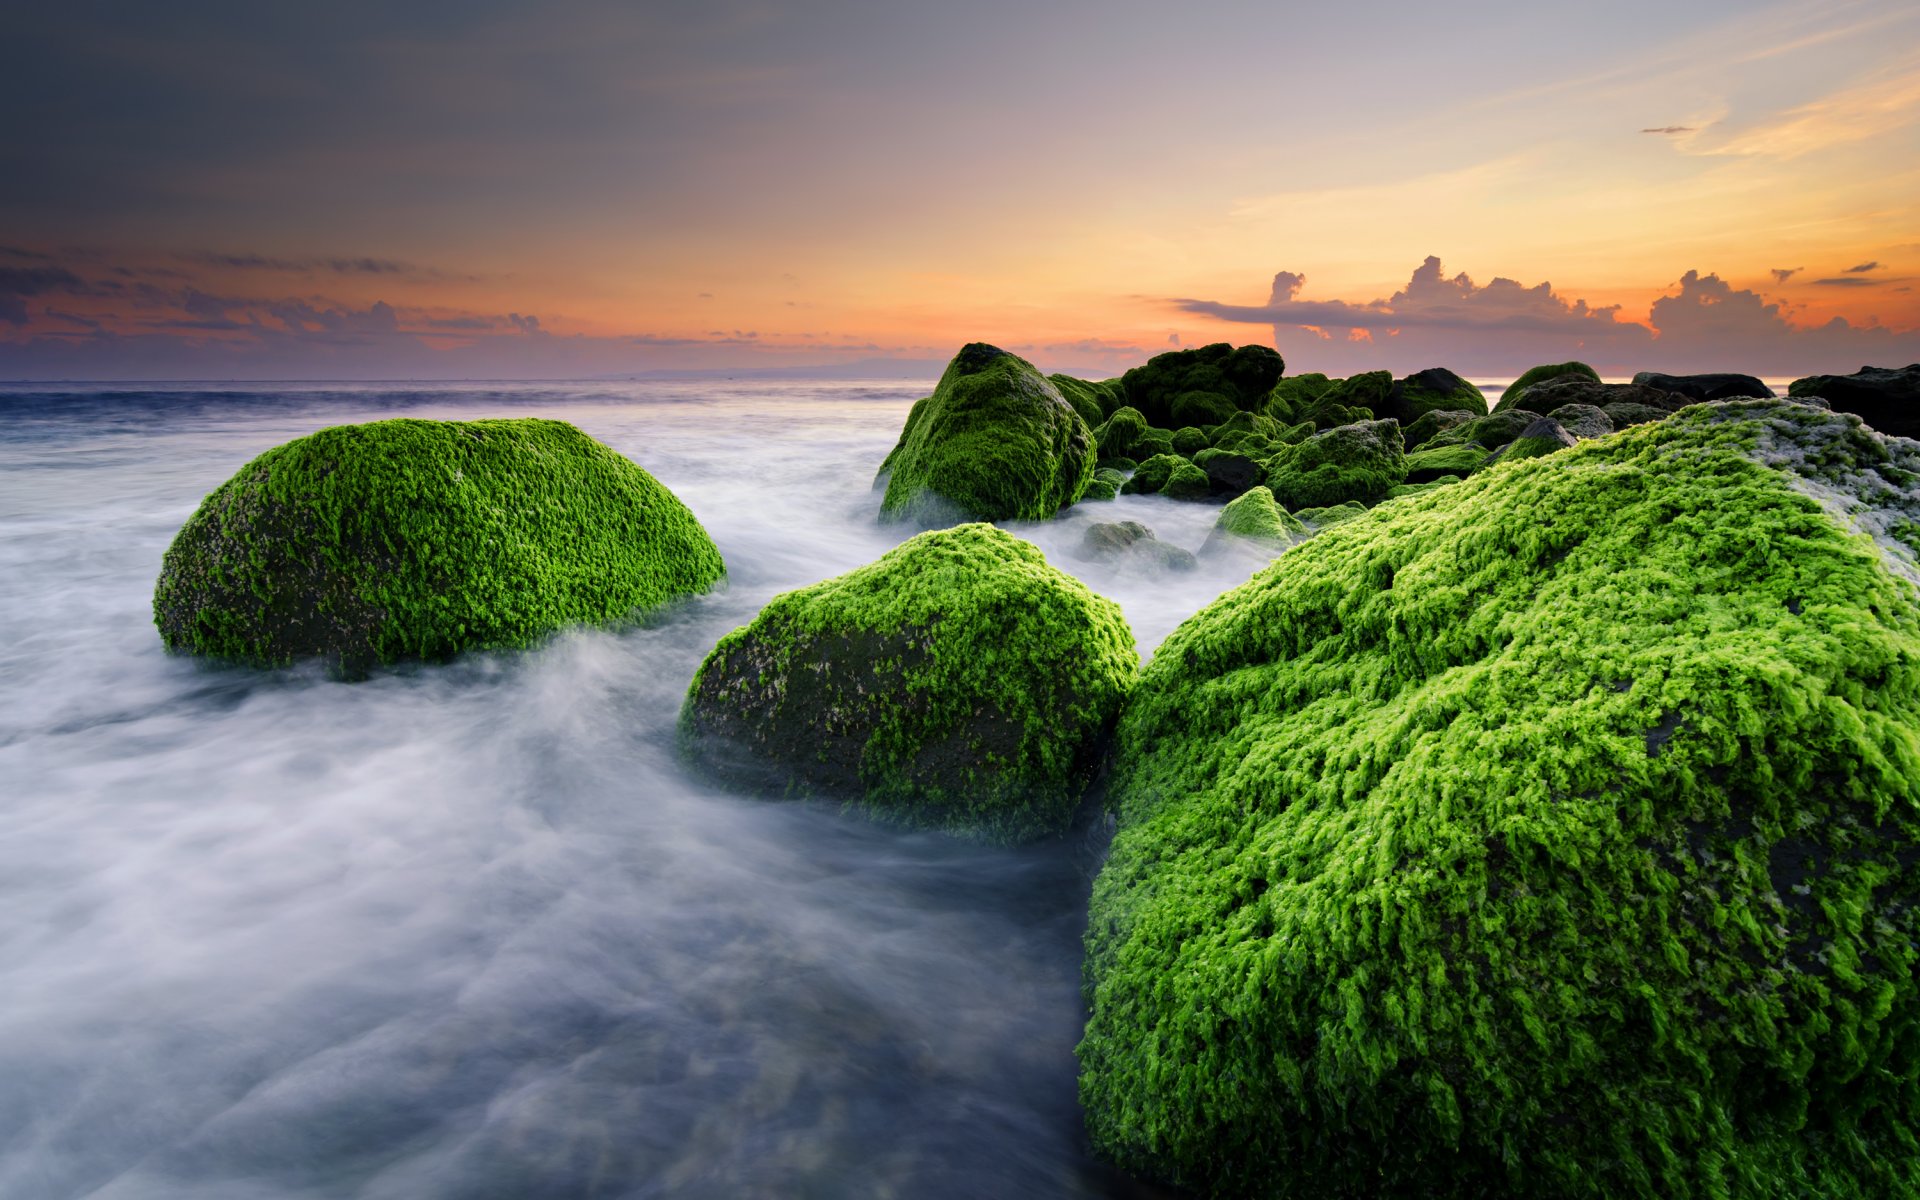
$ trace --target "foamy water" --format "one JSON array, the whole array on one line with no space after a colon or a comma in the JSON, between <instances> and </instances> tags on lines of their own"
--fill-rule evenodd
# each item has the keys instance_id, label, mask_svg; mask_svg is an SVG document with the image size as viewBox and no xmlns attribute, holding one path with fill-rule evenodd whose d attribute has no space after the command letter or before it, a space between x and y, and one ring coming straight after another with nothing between
<instances>
[{"instance_id":1,"label":"foamy water","mask_svg":"<svg viewBox=\"0 0 1920 1200\"><path fill-rule=\"evenodd\" d=\"M673 757L672 728L684 688L707 649L774 595L870 561L907 534L876 525L872 475L923 385L703 384L0 391L0 1149L0 1197L879 1196L1116 1195L1130 1187L1088 1159L1074 1093L1081 932L1093 853L1082 839L1005 850L877 829L827 810L733 797L688 778ZM730 585L645 630L572 632L530 652L476 655L345 684L310 669L254 674L163 654L149 607L162 550L202 496L259 451L322 426L389 416L566 418L644 465L692 507L725 554ZM1250 568L1242 561L1178 577L1091 568L1070 556L1091 520L1138 519L1175 544L1198 549L1218 509L1132 496L1015 531L1123 606L1144 652Z\"/></svg>"}]
</instances>

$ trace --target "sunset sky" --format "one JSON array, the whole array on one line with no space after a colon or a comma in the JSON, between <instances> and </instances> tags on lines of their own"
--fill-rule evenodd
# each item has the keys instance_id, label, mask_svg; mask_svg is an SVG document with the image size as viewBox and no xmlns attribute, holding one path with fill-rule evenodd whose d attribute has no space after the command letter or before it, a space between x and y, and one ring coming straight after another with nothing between
<instances>
[{"instance_id":1,"label":"sunset sky","mask_svg":"<svg viewBox=\"0 0 1920 1200\"><path fill-rule=\"evenodd\" d=\"M1016 348L1049 368L1109 375L1164 349L1221 340L1277 342L1294 371L1442 365L1493 380L1536 362L1582 356L1613 375L1644 367L1787 375L1920 360L1920 5L1904 0L1833 3L1176 4L516 4L467 2L390 4L92 3L14 7L0 59L0 378L295 378L554 377L946 358L969 339Z\"/></svg>"}]
</instances>

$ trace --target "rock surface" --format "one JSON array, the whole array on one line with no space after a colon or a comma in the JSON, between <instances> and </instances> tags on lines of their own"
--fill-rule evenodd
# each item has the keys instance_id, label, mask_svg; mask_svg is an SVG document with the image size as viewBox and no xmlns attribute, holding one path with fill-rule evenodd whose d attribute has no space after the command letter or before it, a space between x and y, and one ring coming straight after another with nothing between
<instances>
[{"instance_id":1,"label":"rock surface","mask_svg":"<svg viewBox=\"0 0 1920 1200\"><path fill-rule=\"evenodd\" d=\"M1794 381L1789 388L1789 395L1795 397L1818 397L1826 400L1833 409L1858 415L1871 427L1883 433L1910 438L1920 437L1920 363L1901 368L1880 368L1865 366L1851 375L1815 375Z\"/></svg>"},{"instance_id":2,"label":"rock surface","mask_svg":"<svg viewBox=\"0 0 1920 1200\"><path fill-rule=\"evenodd\" d=\"M1562 363L1538 365L1527 370L1503 391L1495 406L1495 411L1504 411L1521 407L1523 394L1531 387L1549 380L1565 378L1579 378L1595 383L1601 382L1598 373L1589 365L1577 360ZM1539 411L1528 404L1530 410Z\"/></svg>"},{"instance_id":3,"label":"rock surface","mask_svg":"<svg viewBox=\"0 0 1920 1200\"><path fill-rule=\"evenodd\" d=\"M1911 1069L1920 1016L1920 603L1909 542L1920 507L1920 448L1815 408L1763 401L1707 406L1375 509L1316 536L1188 620L1154 655L1119 727L1109 789L1118 830L1090 902L1081 1096L1095 1148L1133 1173L1197 1194L1284 1196L1898 1196L1919 1187L1920 1074Z\"/></svg>"},{"instance_id":4,"label":"rock surface","mask_svg":"<svg viewBox=\"0 0 1920 1200\"><path fill-rule=\"evenodd\" d=\"M1079 499L1094 475L1095 453L1093 431L1054 386L1025 360L982 342L964 346L947 367L933 394L915 405L895 447L880 469L887 481L879 515L882 521L937 525L969 520L1046 519Z\"/></svg>"},{"instance_id":5,"label":"rock surface","mask_svg":"<svg viewBox=\"0 0 1920 1200\"><path fill-rule=\"evenodd\" d=\"M750 624L723 637L696 674L681 714L681 747L694 766L732 787L758 793L838 800L885 823L935 828L986 841L1020 841L1064 831L1096 764L1100 743L1135 676L1139 657L1119 608L1048 564L1037 547L989 525L972 524L917 535L865 568L773 599Z\"/></svg>"},{"instance_id":6,"label":"rock surface","mask_svg":"<svg viewBox=\"0 0 1920 1200\"><path fill-rule=\"evenodd\" d=\"M566 422L532 419L451 421L400 419L325 429L262 453L206 498L166 550L154 597L154 619L168 648L266 666L319 657L348 675L404 659L443 660L465 650L526 645L563 626L623 622L710 587L725 575L720 553L692 513L646 471Z\"/></svg>"},{"instance_id":7,"label":"rock surface","mask_svg":"<svg viewBox=\"0 0 1920 1200\"><path fill-rule=\"evenodd\" d=\"M1075 556L1081 560L1140 569L1150 573L1181 573L1192 570L1196 565L1195 555L1183 548L1160 541L1152 529L1138 522L1122 521L1089 525Z\"/></svg>"},{"instance_id":8,"label":"rock surface","mask_svg":"<svg viewBox=\"0 0 1920 1200\"><path fill-rule=\"evenodd\" d=\"M1764 382L1753 376L1734 373L1706 373L1686 375L1672 375L1655 372L1640 372L1633 377L1633 384L1650 387L1678 394L1694 402L1704 402L1748 398L1771 398L1775 394Z\"/></svg>"},{"instance_id":9,"label":"rock surface","mask_svg":"<svg viewBox=\"0 0 1920 1200\"><path fill-rule=\"evenodd\" d=\"M1560 407L1571 404L1582 404L1604 409L1609 404L1632 403L1671 413L1696 401L1686 396L1641 384L1612 384L1597 382L1578 375L1565 375L1533 385L1528 389L1525 409L1548 416Z\"/></svg>"},{"instance_id":10,"label":"rock surface","mask_svg":"<svg viewBox=\"0 0 1920 1200\"><path fill-rule=\"evenodd\" d=\"M1384 497L1389 488L1405 479L1406 466L1398 422L1385 420L1356 423L1318 433L1298 444L1282 448L1267 463L1267 485L1280 505L1289 509L1332 506L1350 501L1373 502Z\"/></svg>"},{"instance_id":11,"label":"rock surface","mask_svg":"<svg viewBox=\"0 0 1920 1200\"><path fill-rule=\"evenodd\" d=\"M1447 368L1435 367L1411 374L1394 382L1378 415L1395 418L1405 428L1430 412L1446 410L1463 410L1482 416L1489 410L1484 395L1477 386Z\"/></svg>"}]
</instances>

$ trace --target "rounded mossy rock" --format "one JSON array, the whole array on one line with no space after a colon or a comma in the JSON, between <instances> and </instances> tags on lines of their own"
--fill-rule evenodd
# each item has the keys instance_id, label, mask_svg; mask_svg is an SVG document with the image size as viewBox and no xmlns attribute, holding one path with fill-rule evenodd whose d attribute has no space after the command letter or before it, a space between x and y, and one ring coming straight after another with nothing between
<instances>
[{"instance_id":1,"label":"rounded mossy rock","mask_svg":"<svg viewBox=\"0 0 1920 1200\"><path fill-rule=\"evenodd\" d=\"M888 824L934 828L984 840L1013 843L1065 830L1095 769L1107 733L1137 673L1138 654L1120 608L1048 564L1036 546L986 524L970 524L915 536L865 568L774 598L750 624L721 638L694 678L679 720L682 750L696 766L720 781L753 793L838 800Z\"/></svg>"},{"instance_id":2,"label":"rounded mossy rock","mask_svg":"<svg viewBox=\"0 0 1920 1200\"><path fill-rule=\"evenodd\" d=\"M1406 463L1398 422L1388 420L1353 423L1315 434L1296 445L1285 447L1267 461L1266 484L1278 502L1289 510L1336 505L1351 501L1370 503L1385 497L1387 490L1406 479Z\"/></svg>"},{"instance_id":3,"label":"rounded mossy rock","mask_svg":"<svg viewBox=\"0 0 1920 1200\"><path fill-rule=\"evenodd\" d=\"M1177 455L1167 453L1154 455L1139 464L1121 488L1122 494L1157 494L1164 488L1177 468L1184 466L1192 467L1191 463Z\"/></svg>"},{"instance_id":4,"label":"rounded mossy rock","mask_svg":"<svg viewBox=\"0 0 1920 1200\"><path fill-rule=\"evenodd\" d=\"M933 394L914 405L897 446L881 467L887 482L880 510L881 521L937 525L969 520L1043 520L1078 501L1094 475L1094 434L1076 410L1029 362L995 347L974 342L962 348L946 368Z\"/></svg>"},{"instance_id":5,"label":"rounded mossy rock","mask_svg":"<svg viewBox=\"0 0 1920 1200\"><path fill-rule=\"evenodd\" d=\"M1410 451L1419 450L1430 440L1448 431L1475 419L1478 414L1465 410L1450 410L1443 409L1429 411L1410 424L1402 424L1403 445Z\"/></svg>"},{"instance_id":6,"label":"rounded mossy rock","mask_svg":"<svg viewBox=\"0 0 1920 1200\"><path fill-rule=\"evenodd\" d=\"M1579 361L1569 361L1564 363L1539 365L1528 369L1503 391L1493 408L1496 413L1519 407L1522 395L1532 385L1553 379L1569 376L1575 376L1597 383L1601 382L1599 374L1590 365Z\"/></svg>"},{"instance_id":7,"label":"rounded mossy rock","mask_svg":"<svg viewBox=\"0 0 1920 1200\"><path fill-rule=\"evenodd\" d=\"M538 419L453 421L398 419L323 429L262 453L206 498L166 550L154 596L154 617L167 648L264 666L317 657L350 674L401 660L443 660L467 650L523 646L565 626L624 622L713 586L725 573L720 553L691 511L646 471L568 423Z\"/></svg>"},{"instance_id":8,"label":"rounded mossy rock","mask_svg":"<svg viewBox=\"0 0 1920 1200\"><path fill-rule=\"evenodd\" d=\"M1128 403L1157 425L1169 427L1216 424L1238 410L1255 411L1264 405L1269 392L1284 370L1284 361L1272 347L1253 345L1236 347L1219 342L1190 350L1170 351L1153 357L1145 364L1125 372L1120 381Z\"/></svg>"},{"instance_id":9,"label":"rounded mossy rock","mask_svg":"<svg viewBox=\"0 0 1920 1200\"><path fill-rule=\"evenodd\" d=\"M1097 427L1124 403L1124 394L1117 379L1098 382L1092 382L1061 374L1054 374L1046 377L1091 427Z\"/></svg>"},{"instance_id":10,"label":"rounded mossy rock","mask_svg":"<svg viewBox=\"0 0 1920 1200\"><path fill-rule=\"evenodd\" d=\"M1256 486L1226 503L1199 553L1204 557L1231 550L1252 550L1267 558L1311 536L1304 523L1276 502L1271 491L1263 486Z\"/></svg>"},{"instance_id":11,"label":"rounded mossy rock","mask_svg":"<svg viewBox=\"0 0 1920 1200\"><path fill-rule=\"evenodd\" d=\"M1902 534L1920 515L1920 445L1875 434L1847 416L1772 401L1707 406L1376 508L1316 536L1182 625L1152 657L1117 732L1108 791L1117 833L1090 900L1081 1096L1096 1147L1128 1170L1202 1194L1241 1196L1912 1197L1920 1183L1920 571Z\"/></svg>"},{"instance_id":12,"label":"rounded mossy rock","mask_svg":"<svg viewBox=\"0 0 1920 1200\"><path fill-rule=\"evenodd\" d=\"M1197 452L1209 448L1212 442L1207 433L1197 426L1185 426L1173 431L1171 439L1175 452L1185 457L1192 458Z\"/></svg>"},{"instance_id":13,"label":"rounded mossy rock","mask_svg":"<svg viewBox=\"0 0 1920 1200\"><path fill-rule=\"evenodd\" d=\"M1414 373L1393 382L1379 415L1393 417L1407 428L1430 412L1464 410L1476 415L1484 415L1489 411L1484 395L1477 386L1449 369L1434 367Z\"/></svg>"},{"instance_id":14,"label":"rounded mossy rock","mask_svg":"<svg viewBox=\"0 0 1920 1200\"><path fill-rule=\"evenodd\" d=\"M1550 417L1538 417L1526 426L1521 434L1495 452L1482 463L1482 467L1547 456L1575 446L1579 440L1556 420Z\"/></svg>"},{"instance_id":15,"label":"rounded mossy rock","mask_svg":"<svg viewBox=\"0 0 1920 1200\"><path fill-rule=\"evenodd\" d=\"M1475 443L1463 443L1416 451L1406 456L1406 482L1412 484L1433 482L1445 476L1466 476L1483 464L1489 456L1489 451Z\"/></svg>"}]
</instances>

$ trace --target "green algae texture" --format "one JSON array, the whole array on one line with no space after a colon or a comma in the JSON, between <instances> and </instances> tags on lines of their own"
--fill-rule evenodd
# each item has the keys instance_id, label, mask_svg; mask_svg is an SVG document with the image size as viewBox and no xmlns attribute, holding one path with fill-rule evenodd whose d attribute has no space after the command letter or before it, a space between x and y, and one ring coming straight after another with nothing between
<instances>
[{"instance_id":1,"label":"green algae texture","mask_svg":"<svg viewBox=\"0 0 1920 1200\"><path fill-rule=\"evenodd\" d=\"M1124 494L1157 494L1165 487L1178 468L1193 466L1178 455L1167 453L1155 455L1140 463L1120 490Z\"/></svg>"},{"instance_id":2,"label":"green algae texture","mask_svg":"<svg viewBox=\"0 0 1920 1200\"><path fill-rule=\"evenodd\" d=\"M1159 426L1208 425L1227 419L1234 411L1259 409L1285 367L1280 355L1270 347L1255 345L1235 347L1222 342L1188 350L1170 351L1153 357L1145 364L1125 372L1120 381L1128 403Z\"/></svg>"},{"instance_id":3,"label":"green algae texture","mask_svg":"<svg viewBox=\"0 0 1920 1200\"><path fill-rule=\"evenodd\" d=\"M1156 651L1117 731L1109 792L1118 831L1091 898L1081 1095L1096 1148L1132 1172L1207 1195L1314 1197L1894 1197L1920 1192L1920 873L1920 574L1897 531L1920 506L1920 446L1879 437L1842 415L1765 401L1707 406L1382 506L1317 535L1189 620Z\"/></svg>"},{"instance_id":4,"label":"green algae texture","mask_svg":"<svg viewBox=\"0 0 1920 1200\"><path fill-rule=\"evenodd\" d=\"M949 363L933 394L914 405L897 446L880 468L887 481L880 511L881 521L937 525L963 520L1046 519L1080 499L1095 469L1094 436L1082 417L1032 365L1021 358L983 343L970 343Z\"/></svg>"},{"instance_id":5,"label":"green algae texture","mask_svg":"<svg viewBox=\"0 0 1920 1200\"><path fill-rule=\"evenodd\" d=\"M754 793L837 800L884 823L940 829L980 840L1014 842L1064 831L1099 760L1101 745L1137 673L1138 654L1119 607L1048 564L1037 547L989 525L970 524L913 537L867 567L773 599L750 624L721 639L693 680L680 719L682 751L707 774Z\"/></svg>"},{"instance_id":6,"label":"green algae texture","mask_svg":"<svg viewBox=\"0 0 1920 1200\"><path fill-rule=\"evenodd\" d=\"M1091 382L1061 374L1054 374L1046 377L1090 427L1097 427L1124 403L1124 394L1117 379L1098 382Z\"/></svg>"},{"instance_id":7,"label":"green algae texture","mask_svg":"<svg viewBox=\"0 0 1920 1200\"><path fill-rule=\"evenodd\" d=\"M1214 533L1222 537L1238 538L1282 549L1304 539L1310 534L1305 524L1276 502L1271 491L1263 486L1256 486L1224 505L1214 527Z\"/></svg>"},{"instance_id":8,"label":"green algae texture","mask_svg":"<svg viewBox=\"0 0 1920 1200\"><path fill-rule=\"evenodd\" d=\"M1348 501L1371 502L1384 498L1389 488L1405 480L1406 464L1398 422L1387 420L1360 422L1327 430L1279 451L1267 461L1267 484L1278 501L1289 510L1337 505Z\"/></svg>"},{"instance_id":9,"label":"green algae texture","mask_svg":"<svg viewBox=\"0 0 1920 1200\"><path fill-rule=\"evenodd\" d=\"M1593 382L1601 382L1598 374L1590 365L1577 361L1570 361L1565 363L1539 365L1528 369L1506 388L1493 408L1495 412L1513 409L1519 406L1519 400L1526 389L1535 384L1552 379L1568 376L1577 376Z\"/></svg>"},{"instance_id":10,"label":"green algae texture","mask_svg":"<svg viewBox=\"0 0 1920 1200\"><path fill-rule=\"evenodd\" d=\"M1479 467L1489 456L1488 451L1476 444L1467 443L1458 445L1440 446L1411 453L1406 456L1406 480L1413 484L1427 483L1447 475L1465 476Z\"/></svg>"},{"instance_id":11,"label":"green algae texture","mask_svg":"<svg viewBox=\"0 0 1920 1200\"><path fill-rule=\"evenodd\" d=\"M327 428L268 450L205 498L166 551L154 596L154 617L167 648L263 666L319 657L350 674L404 659L442 660L470 649L524 646L564 626L624 622L711 586L725 575L721 556L693 514L649 473L566 422L537 419L453 421L401 419Z\"/></svg>"}]
</instances>

